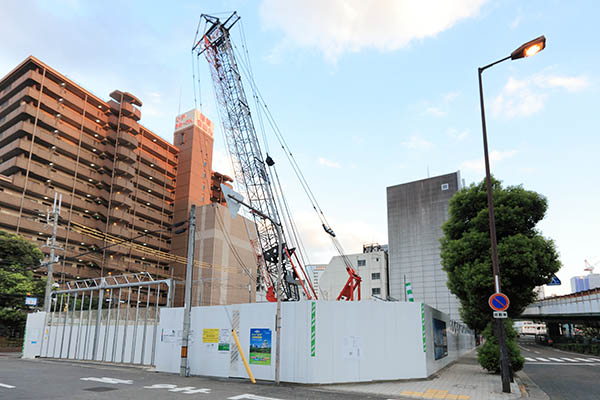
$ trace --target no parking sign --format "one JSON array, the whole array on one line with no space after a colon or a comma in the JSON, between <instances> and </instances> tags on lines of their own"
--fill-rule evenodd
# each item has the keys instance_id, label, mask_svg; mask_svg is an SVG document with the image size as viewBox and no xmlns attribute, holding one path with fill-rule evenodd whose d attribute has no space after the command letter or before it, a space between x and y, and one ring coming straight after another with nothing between
<instances>
[{"instance_id":1,"label":"no parking sign","mask_svg":"<svg viewBox=\"0 0 600 400\"><path fill-rule=\"evenodd\" d=\"M505 294L501 293L494 293L494 294L490 296L488 302L491 308L495 311L506 311L509 307L510 302L508 298Z\"/></svg>"}]
</instances>

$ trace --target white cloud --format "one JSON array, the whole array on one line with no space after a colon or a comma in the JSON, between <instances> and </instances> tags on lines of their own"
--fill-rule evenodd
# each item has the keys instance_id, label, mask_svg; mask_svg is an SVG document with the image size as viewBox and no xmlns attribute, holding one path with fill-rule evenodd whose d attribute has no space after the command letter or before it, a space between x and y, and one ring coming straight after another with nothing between
<instances>
[{"instance_id":1,"label":"white cloud","mask_svg":"<svg viewBox=\"0 0 600 400\"><path fill-rule=\"evenodd\" d=\"M511 29L515 29L520 25L521 21L521 16L519 15L517 15L511 23L510 26Z\"/></svg>"},{"instance_id":2,"label":"white cloud","mask_svg":"<svg viewBox=\"0 0 600 400\"><path fill-rule=\"evenodd\" d=\"M460 131L454 128L451 128L447 130L447 134L451 137L457 141L462 141L467 138L470 134L470 130L468 129L467 129Z\"/></svg>"},{"instance_id":3,"label":"white cloud","mask_svg":"<svg viewBox=\"0 0 600 400\"><path fill-rule=\"evenodd\" d=\"M438 107L432 106L430 106L425 109L424 114L436 117L441 117L447 115L447 112L442 110Z\"/></svg>"},{"instance_id":4,"label":"white cloud","mask_svg":"<svg viewBox=\"0 0 600 400\"><path fill-rule=\"evenodd\" d=\"M492 101L492 112L494 116L498 116L502 115L509 118L529 116L542 110L549 95L552 89L558 90L562 89L572 92L580 91L588 87L589 83L586 77L582 76L567 76L553 75L543 72L526 78L522 80L510 77L499 95Z\"/></svg>"},{"instance_id":5,"label":"white cloud","mask_svg":"<svg viewBox=\"0 0 600 400\"><path fill-rule=\"evenodd\" d=\"M416 135L412 135L407 141L401 142L401 145L408 148L409 149L422 149L420 150L432 148L433 144L432 143Z\"/></svg>"},{"instance_id":6,"label":"white cloud","mask_svg":"<svg viewBox=\"0 0 600 400\"><path fill-rule=\"evenodd\" d=\"M444 104L445 103L447 104L455 100L460 94L460 92L456 91L454 92L450 92L443 95Z\"/></svg>"},{"instance_id":7,"label":"white cloud","mask_svg":"<svg viewBox=\"0 0 600 400\"><path fill-rule=\"evenodd\" d=\"M320 165L321 165L332 168L340 168L341 166L338 162L332 161L322 157L319 157L318 161Z\"/></svg>"},{"instance_id":8,"label":"white cloud","mask_svg":"<svg viewBox=\"0 0 600 400\"><path fill-rule=\"evenodd\" d=\"M329 235L323 229L316 215L313 212L307 211L295 213L294 217L298 231L307 252L310 263L329 263L332 257L338 255ZM364 221L348 219L338 220L334 218L329 218L329 220L338 240L344 248L345 253L350 254L358 253L362 252L362 245L368 243L378 243L382 244L387 243L387 233L385 230L385 226L379 227Z\"/></svg>"},{"instance_id":9,"label":"white cloud","mask_svg":"<svg viewBox=\"0 0 600 400\"><path fill-rule=\"evenodd\" d=\"M501 151L494 150L489 153L490 162L499 162L513 157L517 154L517 150L513 150ZM461 169L475 171L480 172L485 170L485 163L483 158L465 161L461 164Z\"/></svg>"},{"instance_id":10,"label":"white cloud","mask_svg":"<svg viewBox=\"0 0 600 400\"><path fill-rule=\"evenodd\" d=\"M364 49L373 48L380 51L392 51L405 47L414 41L434 36L450 28L460 20L476 16L485 0L424 0L417 2L410 0L383 0L375 1L353 0L288 0L284 1L274 0L263 0L260 10L261 16L266 28L283 30L285 38L300 46L316 48L330 61L334 61L341 55L348 52L357 52Z\"/></svg>"},{"instance_id":11,"label":"white cloud","mask_svg":"<svg viewBox=\"0 0 600 400\"><path fill-rule=\"evenodd\" d=\"M234 174L231 161L226 151L218 148L214 148L213 151L212 166L212 170L216 171L229 176L235 180Z\"/></svg>"}]
</instances>

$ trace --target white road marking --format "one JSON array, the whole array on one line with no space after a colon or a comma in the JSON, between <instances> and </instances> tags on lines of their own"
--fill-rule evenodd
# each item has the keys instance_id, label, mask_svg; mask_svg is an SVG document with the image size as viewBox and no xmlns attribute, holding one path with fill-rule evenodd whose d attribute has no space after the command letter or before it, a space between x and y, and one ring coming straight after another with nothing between
<instances>
[{"instance_id":1,"label":"white road marking","mask_svg":"<svg viewBox=\"0 0 600 400\"><path fill-rule=\"evenodd\" d=\"M578 360L568 358L564 357L562 357L562 359L567 361L574 362L578 362Z\"/></svg>"},{"instance_id":2,"label":"white road marking","mask_svg":"<svg viewBox=\"0 0 600 400\"><path fill-rule=\"evenodd\" d=\"M537 356L537 360L545 362L549 362L550 360L544 358L538 357Z\"/></svg>"},{"instance_id":3,"label":"white road marking","mask_svg":"<svg viewBox=\"0 0 600 400\"><path fill-rule=\"evenodd\" d=\"M185 394L195 394L200 393L207 394L211 393L211 389L205 388L201 388L197 389L197 388L191 386L185 387L177 387L177 385L169 384L155 384L151 386L144 386L144 388L153 389L168 389L169 392L177 392Z\"/></svg>"},{"instance_id":4,"label":"white road marking","mask_svg":"<svg viewBox=\"0 0 600 400\"><path fill-rule=\"evenodd\" d=\"M89 377L85 378L80 378L80 380L85 381L93 381L102 383L117 384L121 383L122 384L133 384L133 380L123 380L114 378L104 377L100 378L92 377Z\"/></svg>"},{"instance_id":5,"label":"white road marking","mask_svg":"<svg viewBox=\"0 0 600 400\"><path fill-rule=\"evenodd\" d=\"M0 387L9 388L7 389L15 388L15 386L13 386L5 384L0 383Z\"/></svg>"},{"instance_id":6,"label":"white road marking","mask_svg":"<svg viewBox=\"0 0 600 400\"><path fill-rule=\"evenodd\" d=\"M593 358L589 358L588 360L595 361L596 362L600 362L600 359Z\"/></svg>"},{"instance_id":7,"label":"white road marking","mask_svg":"<svg viewBox=\"0 0 600 400\"><path fill-rule=\"evenodd\" d=\"M537 354L541 354L542 353L534 350L532 351Z\"/></svg>"},{"instance_id":8,"label":"white road marking","mask_svg":"<svg viewBox=\"0 0 600 400\"><path fill-rule=\"evenodd\" d=\"M276 398L260 396L251 394L240 394L242 395L232 396L234 397L229 397L228 400L282 400Z\"/></svg>"},{"instance_id":9,"label":"white road marking","mask_svg":"<svg viewBox=\"0 0 600 400\"><path fill-rule=\"evenodd\" d=\"M534 358L526 357L524 358L528 361L532 361L530 362L536 361Z\"/></svg>"},{"instance_id":10,"label":"white road marking","mask_svg":"<svg viewBox=\"0 0 600 400\"><path fill-rule=\"evenodd\" d=\"M558 358L548 357L549 359L555 361L560 362L564 362L564 360Z\"/></svg>"},{"instance_id":11,"label":"white road marking","mask_svg":"<svg viewBox=\"0 0 600 400\"><path fill-rule=\"evenodd\" d=\"M594 363L576 363L578 364L570 363L569 363L549 362L534 362L526 364L529 365L553 365L570 366L574 365L581 366L583 365L588 366L599 366L600 364Z\"/></svg>"},{"instance_id":12,"label":"white road marking","mask_svg":"<svg viewBox=\"0 0 600 400\"><path fill-rule=\"evenodd\" d=\"M580 358L574 358L577 360L585 362L589 362L589 361L588 359Z\"/></svg>"}]
</instances>

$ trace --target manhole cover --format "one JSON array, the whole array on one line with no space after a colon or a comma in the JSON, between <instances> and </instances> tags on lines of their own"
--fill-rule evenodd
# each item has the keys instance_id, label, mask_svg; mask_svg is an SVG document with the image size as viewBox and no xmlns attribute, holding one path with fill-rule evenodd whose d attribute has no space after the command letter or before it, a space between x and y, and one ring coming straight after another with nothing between
<instances>
[{"instance_id":1,"label":"manhole cover","mask_svg":"<svg viewBox=\"0 0 600 400\"><path fill-rule=\"evenodd\" d=\"M88 388L83 390L97 392L105 392L109 391L118 390L117 388L107 387L94 387L92 388Z\"/></svg>"}]
</instances>

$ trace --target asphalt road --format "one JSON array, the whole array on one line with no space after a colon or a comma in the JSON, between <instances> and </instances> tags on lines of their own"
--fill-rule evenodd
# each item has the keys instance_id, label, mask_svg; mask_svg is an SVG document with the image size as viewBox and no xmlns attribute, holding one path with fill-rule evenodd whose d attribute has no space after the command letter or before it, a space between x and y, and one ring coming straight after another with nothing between
<instances>
[{"instance_id":1,"label":"asphalt road","mask_svg":"<svg viewBox=\"0 0 600 400\"><path fill-rule=\"evenodd\" d=\"M145 400L162 399L192 399L267 400L318 399L383 399L384 397L326 391L318 387L295 385L286 385L276 386L271 383L259 383L255 385L243 380L222 380L204 377L192 377L184 378L177 375L152 372L142 368L46 360L25 360L5 355L0 355L0 400L33 399L141 399Z\"/></svg>"},{"instance_id":2,"label":"asphalt road","mask_svg":"<svg viewBox=\"0 0 600 400\"><path fill-rule=\"evenodd\" d=\"M532 338L520 338L519 343L521 353L526 359L524 371L535 384L553 400L600 400L600 357L586 355L558 350L551 347L536 344Z\"/></svg>"}]
</instances>

